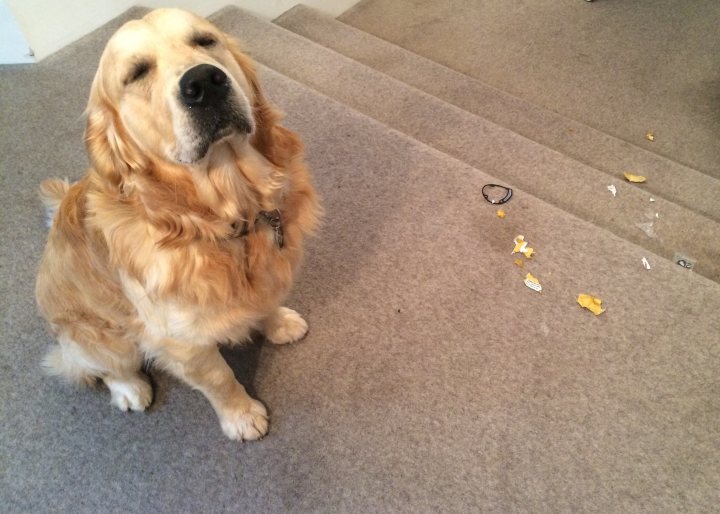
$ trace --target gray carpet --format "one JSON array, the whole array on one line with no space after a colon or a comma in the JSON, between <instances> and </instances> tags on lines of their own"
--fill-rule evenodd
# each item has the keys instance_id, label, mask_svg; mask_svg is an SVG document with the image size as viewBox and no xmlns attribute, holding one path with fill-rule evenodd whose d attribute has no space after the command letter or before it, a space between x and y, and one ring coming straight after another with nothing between
<instances>
[{"instance_id":1,"label":"gray carpet","mask_svg":"<svg viewBox=\"0 0 720 514\"><path fill-rule=\"evenodd\" d=\"M303 5L298 5L278 18L274 22L300 35L449 103L503 127L605 173L611 178L622 179L623 172L630 170L637 174L649 177L649 181L641 186L643 190L672 201L720 222L720 180L584 124L492 87L485 83L407 50Z\"/></svg>"},{"instance_id":2,"label":"gray carpet","mask_svg":"<svg viewBox=\"0 0 720 514\"><path fill-rule=\"evenodd\" d=\"M287 112L287 125L303 134L310 164L328 213L323 231L309 245L307 261L289 304L306 315L312 331L303 342L285 348L258 343L225 354L241 381L271 407L271 432L263 441L242 445L225 440L207 400L163 373L152 371L157 399L148 413L129 415L111 409L106 391L71 388L39 374L38 361L51 339L34 309L33 279L46 234L35 189L48 176L80 177L86 160L82 146L82 111L101 46L121 20L116 21L32 68L0 68L2 202L4 207L1 261L3 308L0 432L0 505L9 512L660 512L711 512L719 502L720 372L720 285L652 255L650 272L639 265L648 250L518 188L503 220L480 196L481 186L499 179L421 143L263 65L259 69L269 97ZM513 265L512 238L522 232L538 253L522 270ZM608 310L597 318L574 303L580 291L602 297ZM539 277L545 290L536 294L521 283L527 270ZM274 44L270 36L245 41L251 53Z\"/></svg>"},{"instance_id":3,"label":"gray carpet","mask_svg":"<svg viewBox=\"0 0 720 514\"><path fill-rule=\"evenodd\" d=\"M598 0L590 4L579 0L535 0L526 2L501 0L455 0L433 1L405 0L364 0L342 16L341 20L500 89L720 178L720 66L720 40L716 35L720 21L720 3L712 0ZM643 138L650 129L657 138L652 144Z\"/></svg>"},{"instance_id":4,"label":"gray carpet","mask_svg":"<svg viewBox=\"0 0 720 514\"><path fill-rule=\"evenodd\" d=\"M720 282L720 223L680 205L648 192L644 186L628 185L619 169L614 175L606 174L476 115L454 106L274 25L246 14L236 8L226 8L216 18L224 28L250 41L261 39L269 41L253 49L254 56L263 63L429 145L514 185L531 191L537 196L670 260L678 253L694 257L699 262L695 271ZM675 182L653 174L651 180L658 187L672 190L673 186L682 187L685 197L702 196L706 205L713 204L715 214L720 215L717 198L720 193L720 181L685 168L689 173ZM712 186L703 190L704 183L694 180L702 175ZM606 189L611 183L619 190L615 198Z\"/></svg>"}]
</instances>

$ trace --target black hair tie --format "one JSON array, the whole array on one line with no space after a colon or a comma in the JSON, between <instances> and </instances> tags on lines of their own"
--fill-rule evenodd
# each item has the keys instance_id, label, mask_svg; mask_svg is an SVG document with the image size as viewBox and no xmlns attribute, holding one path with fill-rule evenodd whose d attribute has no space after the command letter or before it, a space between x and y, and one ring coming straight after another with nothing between
<instances>
[{"instance_id":1,"label":"black hair tie","mask_svg":"<svg viewBox=\"0 0 720 514\"><path fill-rule=\"evenodd\" d=\"M485 199L492 204L501 204L505 203L511 199L513 193L511 188L495 184L485 184L482 189L482 193ZM492 200L486 192L486 188L498 188L503 190L506 192L504 197L499 200Z\"/></svg>"}]
</instances>

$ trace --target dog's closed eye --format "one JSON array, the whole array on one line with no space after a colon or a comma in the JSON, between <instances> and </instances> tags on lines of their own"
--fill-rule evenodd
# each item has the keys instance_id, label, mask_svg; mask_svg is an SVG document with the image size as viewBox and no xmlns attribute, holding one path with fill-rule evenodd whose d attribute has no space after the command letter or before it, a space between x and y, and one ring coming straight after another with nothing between
<instances>
[{"instance_id":1,"label":"dog's closed eye","mask_svg":"<svg viewBox=\"0 0 720 514\"><path fill-rule=\"evenodd\" d=\"M124 81L124 84L127 85L140 80L147 75L150 71L152 66L150 62L146 60L142 60L134 64L130 70Z\"/></svg>"},{"instance_id":2,"label":"dog's closed eye","mask_svg":"<svg viewBox=\"0 0 720 514\"><path fill-rule=\"evenodd\" d=\"M191 46L198 46L206 48L214 47L217 42L216 38L209 34L195 34L191 40Z\"/></svg>"}]
</instances>

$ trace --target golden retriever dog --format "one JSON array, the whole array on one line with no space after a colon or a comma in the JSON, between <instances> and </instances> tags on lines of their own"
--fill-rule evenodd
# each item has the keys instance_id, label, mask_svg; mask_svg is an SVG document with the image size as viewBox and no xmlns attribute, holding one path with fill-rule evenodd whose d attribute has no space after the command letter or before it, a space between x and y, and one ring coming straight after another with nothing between
<instances>
[{"instance_id":1,"label":"golden retriever dog","mask_svg":"<svg viewBox=\"0 0 720 514\"><path fill-rule=\"evenodd\" d=\"M265 100L252 63L233 40L204 19L181 10L161 9L123 25L107 44L92 85L87 111L86 145L91 165L85 177L74 184L52 179L41 184L41 196L53 220L37 279L37 303L58 341L43 362L50 371L83 384L103 380L110 392L112 404L123 410L143 411L151 403L153 391L141 368L148 359L203 393L214 407L225 435L234 440L260 439L269 430L265 406L249 396L219 352L218 344L245 342L253 331L260 330L271 343L282 344L299 340L308 332L307 324L297 312L283 306L301 257L303 237L312 232L321 212L297 135L279 124L279 113Z\"/></svg>"}]
</instances>

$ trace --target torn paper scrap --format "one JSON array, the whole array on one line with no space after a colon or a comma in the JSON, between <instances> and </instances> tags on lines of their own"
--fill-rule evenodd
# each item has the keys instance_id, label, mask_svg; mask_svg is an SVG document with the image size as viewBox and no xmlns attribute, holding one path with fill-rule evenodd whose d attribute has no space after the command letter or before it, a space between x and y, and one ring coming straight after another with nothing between
<instances>
[{"instance_id":1,"label":"torn paper scrap","mask_svg":"<svg viewBox=\"0 0 720 514\"><path fill-rule=\"evenodd\" d=\"M503 218L505 218L506 214L504 210L500 209L499 208L496 212L497 216L502 219Z\"/></svg>"},{"instance_id":2,"label":"torn paper scrap","mask_svg":"<svg viewBox=\"0 0 720 514\"><path fill-rule=\"evenodd\" d=\"M577 301L580 306L589 310L595 314L596 316L599 315L606 310L601 307L602 303L602 300L587 294L579 294Z\"/></svg>"},{"instance_id":3,"label":"torn paper scrap","mask_svg":"<svg viewBox=\"0 0 720 514\"><path fill-rule=\"evenodd\" d=\"M531 289L536 290L534 291L540 292L542 291L542 287L538 279L528 272L524 281L525 285Z\"/></svg>"},{"instance_id":4,"label":"torn paper scrap","mask_svg":"<svg viewBox=\"0 0 720 514\"><path fill-rule=\"evenodd\" d=\"M610 191L613 197L616 197L617 193L617 190L615 186L611 184L607 186L608 191Z\"/></svg>"},{"instance_id":5,"label":"torn paper scrap","mask_svg":"<svg viewBox=\"0 0 720 514\"><path fill-rule=\"evenodd\" d=\"M649 262L646 257L643 257L641 262L645 268L645 269L650 270L651 268Z\"/></svg>"},{"instance_id":6,"label":"torn paper scrap","mask_svg":"<svg viewBox=\"0 0 720 514\"><path fill-rule=\"evenodd\" d=\"M528 243L524 240L524 235L518 235L514 240L515 246L513 250L512 254L519 253L524 254L526 258L530 259L533 253L534 253L534 249L527 246Z\"/></svg>"},{"instance_id":7,"label":"torn paper scrap","mask_svg":"<svg viewBox=\"0 0 720 514\"><path fill-rule=\"evenodd\" d=\"M641 183L646 182L646 177L640 175L636 175L629 172L624 172L624 176L629 182L636 183Z\"/></svg>"}]
</instances>

